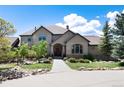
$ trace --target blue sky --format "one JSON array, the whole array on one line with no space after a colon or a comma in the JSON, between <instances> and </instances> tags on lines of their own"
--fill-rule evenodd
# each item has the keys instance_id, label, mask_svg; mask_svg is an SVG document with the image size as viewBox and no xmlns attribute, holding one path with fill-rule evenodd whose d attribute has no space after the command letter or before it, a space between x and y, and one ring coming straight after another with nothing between
<instances>
[{"instance_id":1,"label":"blue sky","mask_svg":"<svg viewBox=\"0 0 124 93\"><path fill-rule=\"evenodd\" d=\"M119 12L122 12L124 8L124 6L90 6L85 5L79 6L59 6L61 5L55 6L42 6L44 5L38 6L33 5L27 6L2 6L1 4L0 9L0 17L4 19L13 23L14 24L16 29L17 29L17 33L14 35L17 36L26 31L38 25L44 25L59 24L59 25L64 27L67 24L69 24L72 26L72 30L78 30L74 32L78 32L82 34L89 34L94 35L99 34L94 32L95 31L101 31L102 27L103 27L104 23L106 20L111 21L115 20L113 15ZM69 21L68 19L72 17L73 19L73 16L75 21L76 18L76 20L74 24L70 24L74 20ZM88 31L83 31L89 27L90 26L91 26ZM80 17L82 21L80 23L79 21ZM108 12L109 14L107 18L107 16ZM91 21L94 20L96 21ZM76 25L79 24L78 26ZM98 26L93 26L96 25ZM65 17L65 21L64 19Z\"/></svg>"}]
</instances>

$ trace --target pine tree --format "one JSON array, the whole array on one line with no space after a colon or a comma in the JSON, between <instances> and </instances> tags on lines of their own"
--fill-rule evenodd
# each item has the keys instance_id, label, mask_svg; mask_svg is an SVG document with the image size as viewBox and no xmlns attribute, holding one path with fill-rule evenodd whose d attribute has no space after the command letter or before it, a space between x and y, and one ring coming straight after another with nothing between
<instances>
[{"instance_id":1,"label":"pine tree","mask_svg":"<svg viewBox=\"0 0 124 93\"><path fill-rule=\"evenodd\" d=\"M112 45L110 40L111 38L110 32L110 28L108 22L107 20L104 26L102 32L103 30L103 35L101 39L102 40L100 45L100 49L102 53L106 56L110 57L112 49Z\"/></svg>"},{"instance_id":2,"label":"pine tree","mask_svg":"<svg viewBox=\"0 0 124 93\"><path fill-rule=\"evenodd\" d=\"M112 30L113 38L113 43L114 45L112 55L120 59L120 58L124 58L124 14L122 13L118 14L117 15L115 21L116 21Z\"/></svg>"}]
</instances>

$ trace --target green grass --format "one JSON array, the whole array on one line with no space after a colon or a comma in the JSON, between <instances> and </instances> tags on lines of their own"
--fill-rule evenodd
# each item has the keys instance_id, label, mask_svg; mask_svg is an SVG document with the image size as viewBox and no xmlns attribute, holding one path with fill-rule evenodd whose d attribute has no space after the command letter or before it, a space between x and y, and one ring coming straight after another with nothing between
<instances>
[{"instance_id":1,"label":"green grass","mask_svg":"<svg viewBox=\"0 0 124 93\"><path fill-rule=\"evenodd\" d=\"M31 70L44 69L46 69L51 70L52 66L52 64L44 63L39 63L35 64L25 65L20 66L23 68L21 69Z\"/></svg>"},{"instance_id":2,"label":"green grass","mask_svg":"<svg viewBox=\"0 0 124 93\"><path fill-rule=\"evenodd\" d=\"M91 68L105 68L103 67L107 68L111 68L120 67L119 64L119 62L108 63L106 62L99 62L85 63L73 63L67 62L67 65L73 69L77 69L76 70L80 68L80 67Z\"/></svg>"},{"instance_id":3,"label":"green grass","mask_svg":"<svg viewBox=\"0 0 124 93\"><path fill-rule=\"evenodd\" d=\"M26 65L22 65L20 66L22 70L23 69L25 71L30 71L40 69L46 69L51 70L52 66L52 64L44 63L35 63L37 64ZM15 63L8 63L6 64L0 64L0 71L10 69L16 67L18 65Z\"/></svg>"},{"instance_id":4,"label":"green grass","mask_svg":"<svg viewBox=\"0 0 124 93\"><path fill-rule=\"evenodd\" d=\"M9 63L7 64L0 64L0 71L12 68L16 66L16 64L14 63Z\"/></svg>"}]
</instances>

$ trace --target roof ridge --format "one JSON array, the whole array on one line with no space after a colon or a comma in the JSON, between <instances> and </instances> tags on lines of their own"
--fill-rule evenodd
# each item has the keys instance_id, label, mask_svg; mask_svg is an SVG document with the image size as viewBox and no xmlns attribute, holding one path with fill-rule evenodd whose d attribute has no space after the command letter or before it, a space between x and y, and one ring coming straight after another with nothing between
<instances>
[{"instance_id":1,"label":"roof ridge","mask_svg":"<svg viewBox=\"0 0 124 93\"><path fill-rule=\"evenodd\" d=\"M98 37L100 36L91 35L93 36L89 35L91 36L87 35L83 35L89 37Z\"/></svg>"}]
</instances>

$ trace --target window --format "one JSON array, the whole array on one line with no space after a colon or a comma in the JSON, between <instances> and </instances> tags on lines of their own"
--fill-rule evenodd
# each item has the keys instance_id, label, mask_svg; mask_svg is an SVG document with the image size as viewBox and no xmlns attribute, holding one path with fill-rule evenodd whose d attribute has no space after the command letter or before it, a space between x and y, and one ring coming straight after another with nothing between
<instances>
[{"instance_id":1,"label":"window","mask_svg":"<svg viewBox=\"0 0 124 93\"><path fill-rule=\"evenodd\" d=\"M31 38L28 38L28 42L31 42Z\"/></svg>"},{"instance_id":2,"label":"window","mask_svg":"<svg viewBox=\"0 0 124 93\"><path fill-rule=\"evenodd\" d=\"M39 41L44 40L46 40L46 36L45 35L41 35L39 38Z\"/></svg>"},{"instance_id":3,"label":"window","mask_svg":"<svg viewBox=\"0 0 124 93\"><path fill-rule=\"evenodd\" d=\"M74 44L72 47L72 53L75 54L73 53L78 54L81 53L79 54L83 53L82 46L83 45L78 44Z\"/></svg>"}]
</instances>

